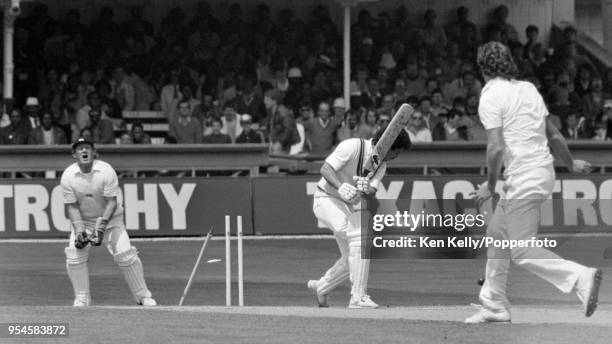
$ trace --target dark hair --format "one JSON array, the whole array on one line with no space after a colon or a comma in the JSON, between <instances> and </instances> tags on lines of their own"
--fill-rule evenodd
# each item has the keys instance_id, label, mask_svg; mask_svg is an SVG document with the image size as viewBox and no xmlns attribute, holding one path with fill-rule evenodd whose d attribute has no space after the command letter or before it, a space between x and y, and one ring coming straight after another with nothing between
<instances>
[{"instance_id":1,"label":"dark hair","mask_svg":"<svg viewBox=\"0 0 612 344\"><path fill-rule=\"evenodd\" d=\"M426 95L422 96L419 100L419 104L420 104L425 101L427 101L431 102L431 97L430 97Z\"/></svg>"},{"instance_id":2,"label":"dark hair","mask_svg":"<svg viewBox=\"0 0 612 344\"><path fill-rule=\"evenodd\" d=\"M539 32L539 28L537 26L533 25L529 25L526 29L525 31L526 33L533 32Z\"/></svg>"},{"instance_id":3,"label":"dark hair","mask_svg":"<svg viewBox=\"0 0 612 344\"><path fill-rule=\"evenodd\" d=\"M518 75L518 69L507 46L498 42L492 41L478 47L477 62L482 74L493 78L498 77L506 79L515 79Z\"/></svg>"},{"instance_id":4,"label":"dark hair","mask_svg":"<svg viewBox=\"0 0 612 344\"><path fill-rule=\"evenodd\" d=\"M417 104L419 103L419 99L415 96L413 95L406 98L406 103L411 104Z\"/></svg>"},{"instance_id":5,"label":"dark hair","mask_svg":"<svg viewBox=\"0 0 612 344\"><path fill-rule=\"evenodd\" d=\"M461 116L463 115L459 110L455 109L450 109L446 114L447 118L450 119L451 119L456 116Z\"/></svg>"},{"instance_id":6,"label":"dark hair","mask_svg":"<svg viewBox=\"0 0 612 344\"><path fill-rule=\"evenodd\" d=\"M136 121L132 123L131 131L133 132L136 127L140 127L144 132L144 128L142 122L138 121Z\"/></svg>"},{"instance_id":7,"label":"dark hair","mask_svg":"<svg viewBox=\"0 0 612 344\"><path fill-rule=\"evenodd\" d=\"M411 146L411 141L409 136L406 130L402 129L390 148L390 150L409 150ZM375 145L380 139L385 130L386 130L387 126L380 129L376 134L372 140L372 144Z\"/></svg>"},{"instance_id":8,"label":"dark hair","mask_svg":"<svg viewBox=\"0 0 612 344\"><path fill-rule=\"evenodd\" d=\"M563 29L563 35L565 35L565 36L569 34L576 34L577 32L577 30L572 26L567 26L567 27Z\"/></svg>"},{"instance_id":9,"label":"dark hair","mask_svg":"<svg viewBox=\"0 0 612 344\"><path fill-rule=\"evenodd\" d=\"M461 105L465 105L466 100L465 98L461 96L458 96L453 99L453 105L457 104L458 103L463 104Z\"/></svg>"},{"instance_id":10,"label":"dark hair","mask_svg":"<svg viewBox=\"0 0 612 344\"><path fill-rule=\"evenodd\" d=\"M191 105L189 101L190 100L184 99L182 99L178 101L177 105L177 109L179 109L182 103L183 104L187 104L191 110Z\"/></svg>"},{"instance_id":11,"label":"dark hair","mask_svg":"<svg viewBox=\"0 0 612 344\"><path fill-rule=\"evenodd\" d=\"M435 88L437 89L434 89L431 93L432 98L434 94L438 93L442 95L442 96L444 95L442 90L439 88Z\"/></svg>"},{"instance_id":12,"label":"dark hair","mask_svg":"<svg viewBox=\"0 0 612 344\"><path fill-rule=\"evenodd\" d=\"M231 108L235 110L236 110L236 104L234 100L229 100L224 103L222 108L224 109L227 108Z\"/></svg>"}]
</instances>

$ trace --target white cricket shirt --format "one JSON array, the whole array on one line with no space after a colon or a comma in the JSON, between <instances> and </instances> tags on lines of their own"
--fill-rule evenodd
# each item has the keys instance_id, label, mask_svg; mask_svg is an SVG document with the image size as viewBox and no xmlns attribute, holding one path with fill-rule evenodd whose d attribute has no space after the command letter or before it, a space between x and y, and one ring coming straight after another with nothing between
<instances>
[{"instance_id":1,"label":"white cricket shirt","mask_svg":"<svg viewBox=\"0 0 612 344\"><path fill-rule=\"evenodd\" d=\"M546 118L549 114L541 96L533 84L524 81L510 80L496 78L488 81L481 93L479 108L479 117L486 130L502 127L505 148L504 153L505 177L525 173L535 168L552 166L553 158L550 152L546 135Z\"/></svg>"},{"instance_id":2,"label":"white cricket shirt","mask_svg":"<svg viewBox=\"0 0 612 344\"><path fill-rule=\"evenodd\" d=\"M117 197L117 207L112 218L118 217L123 215L123 209L121 199L121 194L116 173L110 164L100 160L94 160L91 173L82 173L79 168L76 162L66 168L62 175L61 182L63 193L64 204L77 203L83 220L89 221L93 221L102 216L107 202L103 197Z\"/></svg>"},{"instance_id":3,"label":"white cricket shirt","mask_svg":"<svg viewBox=\"0 0 612 344\"><path fill-rule=\"evenodd\" d=\"M353 176L359 175L357 166L359 158L360 148L360 139L356 138L351 138L340 142L334 151L326 158L325 162L329 164L336 172L341 183L346 183L354 185ZM330 195L341 199L336 188L332 186L322 177L318 183L318 189L314 196L317 197ZM385 173L386 169L386 164L384 161L375 175L370 179L370 186L377 189L381 180ZM365 165L371 156L373 151L372 140L364 140L364 155L362 165ZM372 165L361 167L364 169L372 170Z\"/></svg>"}]
</instances>

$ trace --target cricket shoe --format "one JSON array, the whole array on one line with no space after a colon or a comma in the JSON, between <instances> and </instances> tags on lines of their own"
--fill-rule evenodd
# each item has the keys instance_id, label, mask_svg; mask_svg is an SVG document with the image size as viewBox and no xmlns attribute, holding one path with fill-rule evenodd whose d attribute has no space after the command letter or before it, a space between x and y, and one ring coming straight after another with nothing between
<instances>
[{"instance_id":1,"label":"cricket shoe","mask_svg":"<svg viewBox=\"0 0 612 344\"><path fill-rule=\"evenodd\" d=\"M371 298L369 295L365 295L359 298L356 298L352 295L348 307L350 309L374 309L379 307Z\"/></svg>"},{"instance_id":2,"label":"cricket shoe","mask_svg":"<svg viewBox=\"0 0 612 344\"><path fill-rule=\"evenodd\" d=\"M588 271L579 278L576 283L576 293L583 305L586 317L590 317L596 310L598 303L598 296L603 274L601 269L589 268Z\"/></svg>"},{"instance_id":3,"label":"cricket shoe","mask_svg":"<svg viewBox=\"0 0 612 344\"><path fill-rule=\"evenodd\" d=\"M313 293L317 301L318 307L323 308L325 308L329 307L328 300L328 295L323 295L318 293L317 288L318 290L318 280L309 280L307 284L308 289L310 289Z\"/></svg>"},{"instance_id":4,"label":"cricket shoe","mask_svg":"<svg viewBox=\"0 0 612 344\"><path fill-rule=\"evenodd\" d=\"M510 312L506 309L495 311L487 309L481 305L472 303L471 305L478 310L475 314L465 319L464 323L468 324L489 323L510 323L511 319Z\"/></svg>"},{"instance_id":5,"label":"cricket shoe","mask_svg":"<svg viewBox=\"0 0 612 344\"><path fill-rule=\"evenodd\" d=\"M153 298L149 297L143 297L139 302L138 304L146 307L157 306L157 303Z\"/></svg>"},{"instance_id":6,"label":"cricket shoe","mask_svg":"<svg viewBox=\"0 0 612 344\"><path fill-rule=\"evenodd\" d=\"M91 301L90 299L76 298L75 299L73 303L73 307L86 307L90 306Z\"/></svg>"}]
</instances>

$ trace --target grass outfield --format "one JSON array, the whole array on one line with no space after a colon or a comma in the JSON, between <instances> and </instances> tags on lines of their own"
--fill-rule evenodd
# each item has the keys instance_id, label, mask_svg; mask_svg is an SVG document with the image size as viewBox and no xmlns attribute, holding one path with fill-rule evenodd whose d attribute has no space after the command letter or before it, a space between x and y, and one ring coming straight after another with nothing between
<instances>
[{"instance_id":1,"label":"grass outfield","mask_svg":"<svg viewBox=\"0 0 612 344\"><path fill-rule=\"evenodd\" d=\"M104 247L93 249L89 263L94 307L83 309L68 307L72 302L72 290L64 268L63 243L0 243L0 322L68 322L71 326L69 340L29 339L32 343L72 342L77 343L336 343L440 343L609 343L612 332L612 261L603 259L603 251L612 245L612 237L578 239L565 243L562 253L565 257L604 268L604 278L598 311L589 319L582 317L576 296L563 294L545 282L521 269L514 268L509 280L509 297L515 306L512 325L465 325L460 322L473 311L467 305L477 301L478 286L475 282L483 273L485 260L381 260L372 262L369 292L383 308L376 310L347 310L349 284L341 287L332 294L330 310L314 308L312 296L305 286L306 280L318 277L338 256L335 242L330 239L245 240L245 308L225 308L225 262L206 263L209 259L224 258L224 241L210 241L196 279L182 309L176 307L202 242L134 242L141 253L148 285L161 307L150 309L135 307L123 278ZM0 342L29 342L23 339L19 341L0 338ZM234 284L234 303L238 300ZM233 254L234 276L237 270Z\"/></svg>"}]
</instances>

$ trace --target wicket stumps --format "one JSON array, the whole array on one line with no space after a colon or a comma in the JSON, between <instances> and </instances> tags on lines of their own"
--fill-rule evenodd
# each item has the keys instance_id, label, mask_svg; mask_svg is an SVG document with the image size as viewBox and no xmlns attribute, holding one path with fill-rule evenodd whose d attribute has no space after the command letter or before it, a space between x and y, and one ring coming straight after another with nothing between
<instances>
[{"instance_id":1,"label":"wicket stumps","mask_svg":"<svg viewBox=\"0 0 612 344\"><path fill-rule=\"evenodd\" d=\"M231 298L232 290L231 285L232 281L231 270L231 215L225 215L225 252L226 274L226 306L232 306L232 296ZM244 306L243 265L243 239L242 216L237 216L236 221L237 252L238 276L238 306Z\"/></svg>"}]
</instances>

